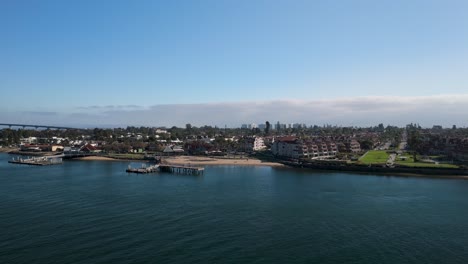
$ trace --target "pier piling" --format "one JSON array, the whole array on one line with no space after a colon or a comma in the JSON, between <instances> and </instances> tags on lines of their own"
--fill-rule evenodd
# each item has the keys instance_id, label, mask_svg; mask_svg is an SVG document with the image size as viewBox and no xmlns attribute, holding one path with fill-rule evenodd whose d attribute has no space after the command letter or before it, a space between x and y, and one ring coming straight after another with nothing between
<instances>
[{"instance_id":1,"label":"pier piling","mask_svg":"<svg viewBox=\"0 0 468 264\"><path fill-rule=\"evenodd\" d=\"M192 175L202 175L204 172L204 168L202 167L185 166L181 165L152 165L154 166L138 168L133 168L129 166L126 171L126 172L131 173L143 173L164 172L181 174Z\"/></svg>"}]
</instances>

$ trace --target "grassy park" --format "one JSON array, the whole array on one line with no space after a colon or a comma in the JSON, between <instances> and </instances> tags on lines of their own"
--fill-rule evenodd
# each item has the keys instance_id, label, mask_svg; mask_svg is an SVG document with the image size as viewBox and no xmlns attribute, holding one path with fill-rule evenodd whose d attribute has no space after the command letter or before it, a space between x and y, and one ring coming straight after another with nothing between
<instances>
[{"instance_id":1,"label":"grassy park","mask_svg":"<svg viewBox=\"0 0 468 264\"><path fill-rule=\"evenodd\" d=\"M114 153L106 155L106 157L118 159L135 160L139 160L144 159L144 154L138 153L129 153L121 154Z\"/></svg>"},{"instance_id":2,"label":"grassy park","mask_svg":"<svg viewBox=\"0 0 468 264\"><path fill-rule=\"evenodd\" d=\"M452 164L441 163L435 164L437 163L423 162L417 161L415 162L413 157L411 154L407 153L404 155L406 158L405 160L401 160L397 157L396 161L395 159L395 164L411 167L418 167L437 168L458 168L459 166Z\"/></svg>"},{"instance_id":3,"label":"grassy park","mask_svg":"<svg viewBox=\"0 0 468 264\"><path fill-rule=\"evenodd\" d=\"M369 151L359 159L359 162L363 164L384 164L386 163L389 156L389 155L386 151L382 150L371 150Z\"/></svg>"}]
</instances>

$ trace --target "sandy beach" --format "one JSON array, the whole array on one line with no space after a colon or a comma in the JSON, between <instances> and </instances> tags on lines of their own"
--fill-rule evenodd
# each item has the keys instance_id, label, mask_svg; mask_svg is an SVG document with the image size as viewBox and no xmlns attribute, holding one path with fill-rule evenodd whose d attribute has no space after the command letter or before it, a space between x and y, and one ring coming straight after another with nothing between
<instances>
[{"instance_id":1,"label":"sandy beach","mask_svg":"<svg viewBox=\"0 0 468 264\"><path fill-rule=\"evenodd\" d=\"M18 148L2 147L0 149L0 153L7 153L12 151L16 151L20 150Z\"/></svg>"},{"instance_id":2,"label":"sandy beach","mask_svg":"<svg viewBox=\"0 0 468 264\"><path fill-rule=\"evenodd\" d=\"M272 162L262 162L261 160L248 158L238 159L234 159L212 158L208 157L186 156L176 156L172 157L163 157L162 162L166 164L179 165L229 165L252 166L284 166L283 164ZM93 161L124 161L121 159L116 159L107 157L97 156L89 156L87 157L76 158L76 160ZM132 161L137 161L135 160L129 160Z\"/></svg>"},{"instance_id":3,"label":"sandy beach","mask_svg":"<svg viewBox=\"0 0 468 264\"><path fill-rule=\"evenodd\" d=\"M209 157L185 156L179 156L175 157L164 157L162 161L164 163L176 165L189 165L187 164L194 165L231 165L252 166L284 166L283 164L272 162L262 162L261 160L248 158L238 159L211 158Z\"/></svg>"}]
</instances>

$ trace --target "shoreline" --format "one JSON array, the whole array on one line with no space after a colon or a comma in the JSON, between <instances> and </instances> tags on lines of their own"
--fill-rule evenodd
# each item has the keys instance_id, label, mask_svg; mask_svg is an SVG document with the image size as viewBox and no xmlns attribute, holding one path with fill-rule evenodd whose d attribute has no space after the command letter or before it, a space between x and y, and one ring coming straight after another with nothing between
<instances>
[{"instance_id":1,"label":"shoreline","mask_svg":"<svg viewBox=\"0 0 468 264\"><path fill-rule=\"evenodd\" d=\"M164 157L161 162L172 165L188 165L186 164L195 165L227 165L250 166L259 166L282 167L287 166L278 162L264 162L258 159L254 158L244 158L240 159L234 158L232 159L220 158L204 157L194 156L177 156L173 157Z\"/></svg>"},{"instance_id":2,"label":"shoreline","mask_svg":"<svg viewBox=\"0 0 468 264\"><path fill-rule=\"evenodd\" d=\"M259 166L282 167L286 167L286 165L280 163L274 162L262 162L261 160L253 158L235 159L212 158L208 157L188 156L177 156L173 157L166 157L162 158L162 163L172 165L188 165L188 164L197 166L198 165L225 165L248 166ZM82 157L74 158L71 160L88 161L119 161L142 162L148 162L151 160L140 160L118 159L109 157L97 156L89 156L87 157Z\"/></svg>"},{"instance_id":3,"label":"shoreline","mask_svg":"<svg viewBox=\"0 0 468 264\"><path fill-rule=\"evenodd\" d=\"M17 148L1 147L3 148L0 148L0 153L5 153L10 154L9 152L19 151L19 149Z\"/></svg>"},{"instance_id":4,"label":"shoreline","mask_svg":"<svg viewBox=\"0 0 468 264\"><path fill-rule=\"evenodd\" d=\"M285 162L284 164L299 169L308 169L317 171L340 172L361 174L374 175L394 176L411 177L440 178L450 179L450 178L457 179L468 179L468 170L461 168L457 169L439 168L430 168L408 167L397 167L393 168L381 167L348 166L316 164L298 164L289 162Z\"/></svg>"},{"instance_id":5,"label":"shoreline","mask_svg":"<svg viewBox=\"0 0 468 264\"><path fill-rule=\"evenodd\" d=\"M457 179L468 180L468 175L464 174L427 174L414 172L384 171L375 171L362 169L356 170L343 168L339 169L333 169L306 167L301 168L297 166L293 166L279 162L263 162L262 160L255 158L218 158L194 156L175 156L171 157L162 157L162 164L175 165L211 166L266 166L278 168L306 169L311 171L330 172L330 173L337 172L367 175L398 177L407 177L441 179ZM74 158L71 160L84 161L104 161L108 162L110 161L139 162L146 163L151 161L149 160L142 160L120 159L102 156L89 156ZM0 151L6 153L9 151Z\"/></svg>"},{"instance_id":6,"label":"shoreline","mask_svg":"<svg viewBox=\"0 0 468 264\"><path fill-rule=\"evenodd\" d=\"M266 166L278 168L287 168L303 170L304 169L311 171L320 172L336 173L337 172L364 175L381 176L392 177L421 178L444 179L455 179L468 180L468 175L442 174L428 174L405 172L393 172L389 171L385 172L373 171L333 170L333 169L307 168L300 168L277 162L262 162L261 160L253 158L245 159L231 159L217 158L193 156L178 156L174 157L166 157L161 160L165 164L174 165L215 166ZM142 162L148 162L148 160L126 160L94 156L79 158L75 160L92 161L119 161Z\"/></svg>"},{"instance_id":7,"label":"shoreline","mask_svg":"<svg viewBox=\"0 0 468 264\"><path fill-rule=\"evenodd\" d=\"M79 157L71 159L70 160L87 161L126 161L128 160L117 159L108 157L100 156L88 156L84 157Z\"/></svg>"},{"instance_id":8,"label":"shoreline","mask_svg":"<svg viewBox=\"0 0 468 264\"><path fill-rule=\"evenodd\" d=\"M312 168L299 168L285 165L286 167L294 169L303 170L303 169L314 172L333 173L345 173L359 175L375 176L384 177L393 177L416 178L439 179L451 179L468 180L468 175L444 174L436 175L438 174L422 174L418 173L400 172L375 172L371 171L365 172L367 171L337 170L318 169Z\"/></svg>"}]
</instances>

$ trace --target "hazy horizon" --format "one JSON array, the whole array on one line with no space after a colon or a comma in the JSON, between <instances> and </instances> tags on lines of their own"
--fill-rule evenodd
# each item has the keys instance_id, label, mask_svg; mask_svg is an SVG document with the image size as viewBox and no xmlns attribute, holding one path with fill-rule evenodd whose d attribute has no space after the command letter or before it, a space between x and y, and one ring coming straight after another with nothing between
<instances>
[{"instance_id":1,"label":"hazy horizon","mask_svg":"<svg viewBox=\"0 0 468 264\"><path fill-rule=\"evenodd\" d=\"M157 105L146 107L134 105L121 105L91 106L75 108L71 112L37 111L1 114L0 119L7 123L13 123L78 127L120 127L133 126L170 127L174 126L183 127L188 123L197 126L209 125L213 126L234 128L246 124L254 123L259 124L268 121L273 124L277 122L289 124L294 123L303 123L309 125L322 125L327 124L341 126L354 126L361 127L374 126L380 123L402 127L411 123L419 124L423 127L430 127L434 125L466 127L465 114L468 110L468 96L462 95L445 95L447 96L395 97L363 97L305 101L301 100L287 100L244 102L234 102L195 104L175 104ZM442 119L450 114L453 118L459 118L460 122L453 122L449 119ZM443 120L439 122L433 120Z\"/></svg>"}]
</instances>

